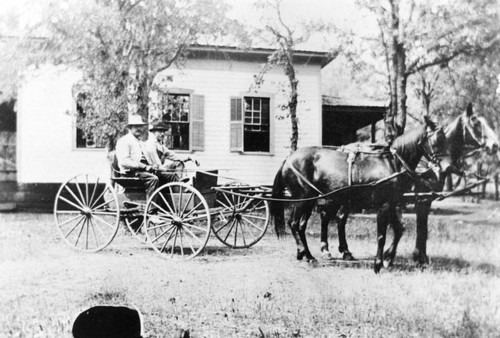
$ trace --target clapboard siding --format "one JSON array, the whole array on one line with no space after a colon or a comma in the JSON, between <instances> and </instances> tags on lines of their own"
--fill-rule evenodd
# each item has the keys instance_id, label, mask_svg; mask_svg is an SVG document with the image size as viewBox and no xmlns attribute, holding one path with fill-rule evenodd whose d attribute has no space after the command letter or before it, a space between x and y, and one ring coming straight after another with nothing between
<instances>
[{"instance_id":1,"label":"clapboard siding","mask_svg":"<svg viewBox=\"0 0 500 338\"><path fill-rule=\"evenodd\" d=\"M193 89L196 94L205 95L205 151L195 154L206 167L230 169L227 173L250 183L261 183L268 184L272 183L275 172L289 153L290 125L289 119L273 119L273 155L264 154L253 155L230 152L230 99L248 91L254 80L254 75L258 73L261 65L242 62L219 62L207 60L190 60L186 65L187 70L168 69L158 76L171 76L173 80L168 87ZM317 145L321 143L321 82L319 66L299 66L297 71L299 82L299 115L300 146ZM274 108L271 112L271 117L284 114L277 105L286 103L286 99L277 93L277 82L287 82L280 69L275 69L265 76L265 83L259 90L264 93L275 93L274 100Z\"/></svg>"},{"instance_id":2,"label":"clapboard siding","mask_svg":"<svg viewBox=\"0 0 500 338\"><path fill-rule=\"evenodd\" d=\"M278 106L286 102L286 98L279 93L277 82L288 82L281 69L275 68L266 75L264 84L259 90L267 94L274 93L271 110L273 146L272 154L249 155L230 151L230 98L248 92L254 81L254 75L259 73L261 64L257 63L225 60L189 60L182 69L170 68L158 76L171 76L173 81L167 82L168 88L179 88L192 90L193 95L200 95L204 97L204 150L193 152L205 168L232 169L220 173L241 179L250 183L271 183L278 168L289 153L290 119L276 119L275 116L284 114ZM52 182L64 182L72 176L81 173L99 173L105 177L108 172L106 150L75 150L74 119L75 104L71 92L72 85L78 78L78 72L58 72L52 68L27 81L20 91L18 103L18 179L19 183ZM296 70L299 81L299 103L298 112L300 137L298 146L315 145L321 144L321 81L319 65L299 65Z\"/></svg>"},{"instance_id":3,"label":"clapboard siding","mask_svg":"<svg viewBox=\"0 0 500 338\"><path fill-rule=\"evenodd\" d=\"M101 174L107 167L105 149L76 149L75 139L74 116L76 105L72 96L72 87L79 77L78 73L52 68L45 68L39 73L28 79L19 91L18 98L18 116L17 151L18 183L58 183L68 180L70 176L82 173L96 173Z\"/></svg>"}]
</instances>

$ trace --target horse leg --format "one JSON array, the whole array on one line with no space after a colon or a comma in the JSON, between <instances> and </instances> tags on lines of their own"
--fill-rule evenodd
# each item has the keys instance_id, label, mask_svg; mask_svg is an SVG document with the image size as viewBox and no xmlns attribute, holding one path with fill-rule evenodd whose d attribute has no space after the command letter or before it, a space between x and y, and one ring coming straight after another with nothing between
<instances>
[{"instance_id":1,"label":"horse leg","mask_svg":"<svg viewBox=\"0 0 500 338\"><path fill-rule=\"evenodd\" d=\"M401 211L394 207L389 210L390 223L393 229L394 235L393 241L390 246L388 250L384 254L384 260L387 261L387 266L392 266L394 261L399 241L402 236L404 228L401 221Z\"/></svg>"},{"instance_id":2,"label":"horse leg","mask_svg":"<svg viewBox=\"0 0 500 338\"><path fill-rule=\"evenodd\" d=\"M322 258L329 260L334 259L329 251L328 236L328 227L331 219L333 215L337 212L337 208L331 208L326 206L322 208L320 213L321 219L321 247L320 245Z\"/></svg>"},{"instance_id":3,"label":"horse leg","mask_svg":"<svg viewBox=\"0 0 500 338\"><path fill-rule=\"evenodd\" d=\"M428 216L430 212L431 204L432 203L423 201L424 202L418 202L415 204L416 218L416 244L415 248L413 252L413 258L415 262L419 265L423 266L429 263L429 259L426 253L426 246L428 235Z\"/></svg>"},{"instance_id":4,"label":"horse leg","mask_svg":"<svg viewBox=\"0 0 500 338\"><path fill-rule=\"evenodd\" d=\"M374 269L375 273L379 273L379 272L383 265L383 251L386 239L387 223L388 225L390 219L388 210L389 206L385 205L377 211L377 253L375 259L374 265Z\"/></svg>"},{"instance_id":5,"label":"horse leg","mask_svg":"<svg viewBox=\"0 0 500 338\"><path fill-rule=\"evenodd\" d=\"M346 239L345 227L349 213L348 207L344 207L340 208L340 217L337 218L337 224L339 241L339 245L338 250L343 256L343 260L352 261L357 260L353 256L351 252L349 251L348 246Z\"/></svg>"},{"instance_id":6,"label":"horse leg","mask_svg":"<svg viewBox=\"0 0 500 338\"><path fill-rule=\"evenodd\" d=\"M311 215L314 204L310 203L304 203L301 208L301 217L296 219L299 219L299 224L298 233L302 243L304 249L303 254L306 258L309 263L316 263L317 261L312 255L309 249L306 238L306 233L307 223Z\"/></svg>"},{"instance_id":7,"label":"horse leg","mask_svg":"<svg viewBox=\"0 0 500 338\"><path fill-rule=\"evenodd\" d=\"M293 236L296 242L297 248L297 260L302 260L305 251L300 238L298 234L298 232L300 216L301 215L297 216L297 206L293 204L292 208L289 219L288 219L287 223L291 230Z\"/></svg>"}]
</instances>

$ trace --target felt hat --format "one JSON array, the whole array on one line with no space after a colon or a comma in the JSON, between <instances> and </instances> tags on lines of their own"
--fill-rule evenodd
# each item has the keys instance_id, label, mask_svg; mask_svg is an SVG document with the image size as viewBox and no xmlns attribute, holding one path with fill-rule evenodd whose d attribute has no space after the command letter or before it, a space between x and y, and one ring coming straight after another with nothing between
<instances>
[{"instance_id":1,"label":"felt hat","mask_svg":"<svg viewBox=\"0 0 500 338\"><path fill-rule=\"evenodd\" d=\"M145 123L144 123L141 116L136 114L133 114L129 115L129 120L127 126L127 127L132 126L143 126L147 124Z\"/></svg>"},{"instance_id":2,"label":"felt hat","mask_svg":"<svg viewBox=\"0 0 500 338\"><path fill-rule=\"evenodd\" d=\"M168 125L162 122L158 122L158 123L153 124L149 129L151 132L156 131L167 131L171 128Z\"/></svg>"}]
</instances>

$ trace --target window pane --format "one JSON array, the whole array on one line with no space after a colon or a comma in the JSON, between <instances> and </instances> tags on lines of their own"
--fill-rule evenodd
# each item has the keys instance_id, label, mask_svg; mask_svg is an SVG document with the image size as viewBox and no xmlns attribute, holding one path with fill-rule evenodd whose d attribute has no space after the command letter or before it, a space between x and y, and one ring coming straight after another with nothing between
<instances>
[{"instance_id":1,"label":"window pane","mask_svg":"<svg viewBox=\"0 0 500 338\"><path fill-rule=\"evenodd\" d=\"M253 110L258 111L261 109L261 99L254 99L253 102Z\"/></svg>"},{"instance_id":2,"label":"window pane","mask_svg":"<svg viewBox=\"0 0 500 338\"><path fill-rule=\"evenodd\" d=\"M245 111L253 109L251 107L251 104L252 106L251 101L252 99L250 98L245 98L245 103L244 107Z\"/></svg>"}]
</instances>

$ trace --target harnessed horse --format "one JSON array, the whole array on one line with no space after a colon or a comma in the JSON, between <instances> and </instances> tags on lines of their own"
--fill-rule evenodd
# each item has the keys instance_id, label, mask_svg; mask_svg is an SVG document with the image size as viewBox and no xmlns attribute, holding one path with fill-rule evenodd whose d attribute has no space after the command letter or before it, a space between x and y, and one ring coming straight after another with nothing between
<instances>
[{"instance_id":1,"label":"harnessed horse","mask_svg":"<svg viewBox=\"0 0 500 338\"><path fill-rule=\"evenodd\" d=\"M462 160L481 149L484 149L490 155L496 153L499 147L498 136L488 124L484 117L477 116L473 111L472 104L469 104L465 112L453 120L445 129L445 152L439 156L441 164L442 171L438 177L429 176L425 183L417 183L414 188L414 192L428 192L432 189L435 193L443 191L446 176L452 173L460 175L463 175ZM417 229L416 243L412 258L419 264L427 264L429 261L426 251L426 245L428 237L428 217L433 199L417 199L415 206Z\"/></svg>"},{"instance_id":2,"label":"harnessed horse","mask_svg":"<svg viewBox=\"0 0 500 338\"><path fill-rule=\"evenodd\" d=\"M308 220L316 203L314 197L328 197L321 211L322 243L327 244L323 236L330 220L341 207L349 208L351 203L361 207L377 209L377 231L378 245L374 268L375 272L379 272L383 264L383 254L387 225L392 224L395 234L391 249L392 260L395 256L397 245L402 234L402 226L396 211L396 207L401 198L408 180L402 174L414 169L423 155L430 157L441 150L444 134L441 128L437 128L432 122L426 120L426 124L395 139L391 152L387 147L384 151L339 151L332 149L317 147L309 147L298 149L283 163L276 175L272 191L271 214L274 218L276 232L279 237L284 233L284 213L283 202L275 200L282 198L285 186L289 191L292 199L302 201L295 201L288 222L297 244L297 259L301 260L304 256L310 262L316 262L309 249L305 234ZM345 242L345 251L349 251Z\"/></svg>"}]
</instances>

